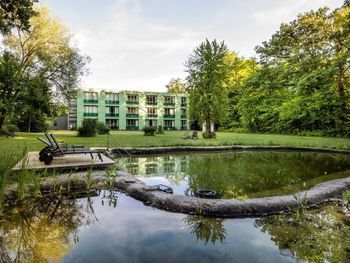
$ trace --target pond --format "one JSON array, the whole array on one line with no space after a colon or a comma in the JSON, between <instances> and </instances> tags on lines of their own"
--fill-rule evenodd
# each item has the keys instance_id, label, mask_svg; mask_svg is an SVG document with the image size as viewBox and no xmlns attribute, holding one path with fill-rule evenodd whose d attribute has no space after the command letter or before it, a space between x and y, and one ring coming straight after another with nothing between
<instances>
[{"instance_id":1,"label":"pond","mask_svg":"<svg viewBox=\"0 0 350 263\"><path fill-rule=\"evenodd\" d=\"M119 164L123 169L136 176L148 184L164 184L172 187L176 195L190 194L199 189L211 189L215 191L223 198L234 198L239 199L254 198L287 194L292 194L309 188L319 183L350 176L350 155L309 152L263 151L234 151L236 152L206 153L193 153L171 154L155 156L144 156L118 159Z\"/></svg>"},{"instance_id":2,"label":"pond","mask_svg":"<svg viewBox=\"0 0 350 263\"><path fill-rule=\"evenodd\" d=\"M157 210L116 191L99 191L87 197L73 198L54 198L46 197L35 201L29 200L6 210L0 217L0 262L136 262L150 263L163 262L212 262L274 262L348 262L350 250L350 221L345 219L340 207L330 205L309 214L308 219L297 224L290 220L292 216L277 216L265 218L226 219L188 215Z\"/></svg>"}]
</instances>

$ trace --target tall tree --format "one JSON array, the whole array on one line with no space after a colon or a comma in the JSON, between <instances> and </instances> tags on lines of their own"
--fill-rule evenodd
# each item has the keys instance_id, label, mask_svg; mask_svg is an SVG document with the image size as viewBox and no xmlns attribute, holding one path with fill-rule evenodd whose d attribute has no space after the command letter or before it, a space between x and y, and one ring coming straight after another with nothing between
<instances>
[{"instance_id":1,"label":"tall tree","mask_svg":"<svg viewBox=\"0 0 350 263\"><path fill-rule=\"evenodd\" d=\"M228 50L224 42L219 43L215 40L212 41L206 40L195 49L188 59L185 65L187 67L186 71L188 74L187 80L188 84L187 89L189 94L190 106L189 112L192 120L197 120L206 126L206 131L210 132L212 125L221 123L224 119L227 113L227 90L225 86L228 80L228 76L229 70L226 63L226 57L228 53Z\"/></svg>"},{"instance_id":2,"label":"tall tree","mask_svg":"<svg viewBox=\"0 0 350 263\"><path fill-rule=\"evenodd\" d=\"M30 26L29 19L36 14L35 10L33 8L34 3L38 0L0 0L0 32L3 34L9 34L14 27L19 27L23 30L29 30Z\"/></svg>"},{"instance_id":3,"label":"tall tree","mask_svg":"<svg viewBox=\"0 0 350 263\"><path fill-rule=\"evenodd\" d=\"M171 79L167 85L166 84L167 92L170 93L185 93L186 91L185 85L181 79L179 78L174 78L176 79Z\"/></svg>"}]
</instances>

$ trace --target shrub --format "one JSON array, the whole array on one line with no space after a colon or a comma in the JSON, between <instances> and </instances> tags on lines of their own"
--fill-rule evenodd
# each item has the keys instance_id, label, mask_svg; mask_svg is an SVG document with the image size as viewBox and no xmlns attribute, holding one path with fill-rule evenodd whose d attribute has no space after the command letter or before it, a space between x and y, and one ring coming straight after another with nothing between
<instances>
[{"instance_id":1,"label":"shrub","mask_svg":"<svg viewBox=\"0 0 350 263\"><path fill-rule=\"evenodd\" d=\"M158 134L164 134L164 130L162 125L159 125L156 132Z\"/></svg>"},{"instance_id":2,"label":"shrub","mask_svg":"<svg viewBox=\"0 0 350 263\"><path fill-rule=\"evenodd\" d=\"M143 129L145 137L146 136L154 136L157 130L157 128L152 126L145 126Z\"/></svg>"},{"instance_id":3,"label":"shrub","mask_svg":"<svg viewBox=\"0 0 350 263\"><path fill-rule=\"evenodd\" d=\"M14 133L19 131L19 129L16 125L12 124L6 124L8 125L4 126L0 132L0 134L9 135L13 135Z\"/></svg>"},{"instance_id":4,"label":"shrub","mask_svg":"<svg viewBox=\"0 0 350 263\"><path fill-rule=\"evenodd\" d=\"M104 134L108 134L110 130L110 128L106 126L103 122L98 122L97 125L97 130L98 134L102 135Z\"/></svg>"},{"instance_id":5,"label":"shrub","mask_svg":"<svg viewBox=\"0 0 350 263\"><path fill-rule=\"evenodd\" d=\"M216 138L216 133L214 132L203 132L202 135L203 138L206 139Z\"/></svg>"},{"instance_id":6,"label":"shrub","mask_svg":"<svg viewBox=\"0 0 350 263\"><path fill-rule=\"evenodd\" d=\"M81 127L78 128L78 136L87 137L89 137L96 136L97 130L97 120L95 119L84 119Z\"/></svg>"}]
</instances>

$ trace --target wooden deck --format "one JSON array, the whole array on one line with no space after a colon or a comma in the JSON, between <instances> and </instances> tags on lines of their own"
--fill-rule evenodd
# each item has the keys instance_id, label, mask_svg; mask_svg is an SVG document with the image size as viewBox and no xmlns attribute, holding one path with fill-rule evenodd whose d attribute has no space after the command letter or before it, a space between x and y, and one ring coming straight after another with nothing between
<instances>
[{"instance_id":1,"label":"wooden deck","mask_svg":"<svg viewBox=\"0 0 350 263\"><path fill-rule=\"evenodd\" d=\"M55 157L50 165L46 165L42 162L39 161L39 152L29 152L26 157L19 161L12 169L13 171L17 171L22 169L23 161L25 169L31 170L52 169L76 169L74 168L80 169L93 167L97 169L101 169L111 167L115 164L114 160L113 160L102 154L103 162L98 158L97 154L93 154L94 158L93 160L89 154L75 154L59 156Z\"/></svg>"}]
</instances>

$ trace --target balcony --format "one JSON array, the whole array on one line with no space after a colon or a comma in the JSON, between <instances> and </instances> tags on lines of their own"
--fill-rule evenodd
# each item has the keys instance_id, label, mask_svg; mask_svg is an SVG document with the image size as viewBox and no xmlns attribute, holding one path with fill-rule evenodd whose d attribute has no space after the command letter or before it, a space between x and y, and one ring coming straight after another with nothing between
<instances>
[{"instance_id":1,"label":"balcony","mask_svg":"<svg viewBox=\"0 0 350 263\"><path fill-rule=\"evenodd\" d=\"M139 103L139 101L126 101L126 104L129 105L138 105Z\"/></svg>"},{"instance_id":2,"label":"balcony","mask_svg":"<svg viewBox=\"0 0 350 263\"><path fill-rule=\"evenodd\" d=\"M187 103L181 103L181 107L187 107Z\"/></svg>"},{"instance_id":3,"label":"balcony","mask_svg":"<svg viewBox=\"0 0 350 263\"><path fill-rule=\"evenodd\" d=\"M175 106L175 102L164 102L164 106Z\"/></svg>"},{"instance_id":4,"label":"balcony","mask_svg":"<svg viewBox=\"0 0 350 263\"><path fill-rule=\"evenodd\" d=\"M127 118L139 118L139 114L128 114L127 112L126 117Z\"/></svg>"},{"instance_id":5,"label":"balcony","mask_svg":"<svg viewBox=\"0 0 350 263\"><path fill-rule=\"evenodd\" d=\"M156 114L147 114L147 118L156 118L159 116Z\"/></svg>"},{"instance_id":6,"label":"balcony","mask_svg":"<svg viewBox=\"0 0 350 263\"><path fill-rule=\"evenodd\" d=\"M98 117L98 113L84 112L84 117Z\"/></svg>"},{"instance_id":7,"label":"balcony","mask_svg":"<svg viewBox=\"0 0 350 263\"><path fill-rule=\"evenodd\" d=\"M187 119L187 115L181 115L181 119Z\"/></svg>"},{"instance_id":8,"label":"balcony","mask_svg":"<svg viewBox=\"0 0 350 263\"><path fill-rule=\"evenodd\" d=\"M110 126L108 127L112 130L119 130L119 126Z\"/></svg>"},{"instance_id":9,"label":"balcony","mask_svg":"<svg viewBox=\"0 0 350 263\"><path fill-rule=\"evenodd\" d=\"M157 105L157 101L146 101L146 105L149 106L151 106L154 105L152 106Z\"/></svg>"},{"instance_id":10,"label":"balcony","mask_svg":"<svg viewBox=\"0 0 350 263\"><path fill-rule=\"evenodd\" d=\"M84 99L84 103L87 104L98 104L98 99Z\"/></svg>"},{"instance_id":11,"label":"balcony","mask_svg":"<svg viewBox=\"0 0 350 263\"><path fill-rule=\"evenodd\" d=\"M119 104L119 101L117 100L107 100L106 99L105 104L110 105L115 105Z\"/></svg>"},{"instance_id":12,"label":"balcony","mask_svg":"<svg viewBox=\"0 0 350 263\"><path fill-rule=\"evenodd\" d=\"M175 115L166 115L166 113L163 117L167 119L171 119L175 118Z\"/></svg>"},{"instance_id":13,"label":"balcony","mask_svg":"<svg viewBox=\"0 0 350 263\"><path fill-rule=\"evenodd\" d=\"M139 130L139 126L126 126L126 130Z\"/></svg>"},{"instance_id":14,"label":"balcony","mask_svg":"<svg viewBox=\"0 0 350 263\"><path fill-rule=\"evenodd\" d=\"M119 117L119 113L106 113L106 115L104 116L109 117Z\"/></svg>"}]
</instances>

